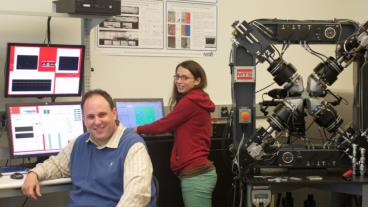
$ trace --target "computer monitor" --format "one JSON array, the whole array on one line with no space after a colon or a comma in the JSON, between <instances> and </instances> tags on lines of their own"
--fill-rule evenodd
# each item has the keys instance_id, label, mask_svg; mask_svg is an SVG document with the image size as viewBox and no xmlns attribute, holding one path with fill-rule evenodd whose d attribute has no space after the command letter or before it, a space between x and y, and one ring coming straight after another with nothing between
<instances>
[{"instance_id":1,"label":"computer monitor","mask_svg":"<svg viewBox=\"0 0 368 207\"><path fill-rule=\"evenodd\" d=\"M7 52L5 74L5 97L47 97L70 96L80 96L82 87L84 62L84 45L56 45L20 43L8 43L7 48Z\"/></svg>"},{"instance_id":2,"label":"computer monitor","mask_svg":"<svg viewBox=\"0 0 368 207\"><path fill-rule=\"evenodd\" d=\"M157 120L162 118L164 115L163 98L145 98L143 99L114 99L117 111L119 121L127 128L132 128L140 125L147 124L151 123Z\"/></svg>"},{"instance_id":3,"label":"computer monitor","mask_svg":"<svg viewBox=\"0 0 368 207\"><path fill-rule=\"evenodd\" d=\"M67 102L62 103L36 103L8 104L6 107L8 119L9 143L10 155L12 158L27 157L46 157L53 154L57 154L63 148L73 139L81 135L84 131L81 106L79 102Z\"/></svg>"}]
</instances>

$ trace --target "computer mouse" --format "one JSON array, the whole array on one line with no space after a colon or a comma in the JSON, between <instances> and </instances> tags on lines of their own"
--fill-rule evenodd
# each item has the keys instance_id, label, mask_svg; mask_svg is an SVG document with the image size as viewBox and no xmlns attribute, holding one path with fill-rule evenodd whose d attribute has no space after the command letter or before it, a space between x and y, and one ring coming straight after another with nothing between
<instances>
[{"instance_id":1,"label":"computer mouse","mask_svg":"<svg viewBox=\"0 0 368 207\"><path fill-rule=\"evenodd\" d=\"M18 172L16 172L12 174L11 173L10 178L15 179L23 179L24 175Z\"/></svg>"}]
</instances>

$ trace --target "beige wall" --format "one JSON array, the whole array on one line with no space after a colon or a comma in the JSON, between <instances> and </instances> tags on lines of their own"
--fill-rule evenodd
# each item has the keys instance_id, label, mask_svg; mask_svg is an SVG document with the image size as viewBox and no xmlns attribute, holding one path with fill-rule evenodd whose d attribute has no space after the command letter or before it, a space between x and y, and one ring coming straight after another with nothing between
<instances>
[{"instance_id":1,"label":"beige wall","mask_svg":"<svg viewBox=\"0 0 368 207\"><path fill-rule=\"evenodd\" d=\"M260 18L300 19L322 19L345 18L355 20L362 23L365 19L368 2L364 0L356 0L351 3L340 0L326 0L322 1L312 0L308 1L292 0L280 0L276 3L266 0L253 1L239 0L218 0L218 47L214 57L191 58L200 62L207 71L209 82L208 91L216 104L231 104L230 84L229 55L231 47L231 24L236 20L252 20ZM170 95L172 84L172 76L174 72L174 67L180 62L189 58L183 57L158 57L110 56L98 53L95 48L96 30L91 31L91 60L92 66L95 70L91 75L91 88L103 88L109 91L116 98L153 97L163 97L166 104ZM7 41L32 42L42 42L45 37L47 17L37 17L6 15L1 15L0 65L4 65L5 45ZM80 20L72 18L56 18L52 19L52 43L63 43L76 44L80 43ZM293 46L285 53L285 59L295 65L305 80L320 60L307 53L299 46ZM19 0L6 2L4 10L13 10L48 11L51 7L51 1L45 0L35 0L31 2ZM352 70L346 70L340 75L338 80L332 88L338 91L351 91ZM267 64L258 66L257 75L257 90L273 82L272 77L266 70ZM311 46L316 50L329 55L333 55L334 46ZM28 101L29 99L8 99L0 101L0 110L2 110L4 102ZM0 97L3 97L3 84L0 84ZM259 100L261 94L257 94L257 99ZM3 80L3 74L0 74L0 79ZM38 4L42 6L34 6Z\"/></svg>"}]
</instances>

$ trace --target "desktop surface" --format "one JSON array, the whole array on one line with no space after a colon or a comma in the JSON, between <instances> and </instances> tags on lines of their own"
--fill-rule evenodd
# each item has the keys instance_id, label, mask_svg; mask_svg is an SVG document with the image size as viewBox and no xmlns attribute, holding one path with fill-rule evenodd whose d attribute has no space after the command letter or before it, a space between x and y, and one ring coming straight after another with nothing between
<instances>
[{"instance_id":1,"label":"desktop surface","mask_svg":"<svg viewBox=\"0 0 368 207\"><path fill-rule=\"evenodd\" d=\"M289 171L282 173L273 173L267 174L267 173L251 175L246 176L247 183L253 185L257 185L270 184L275 185L290 184L288 185L297 184L310 185L329 184L333 185L334 184L364 184L368 183L368 176L363 176L355 175L351 176L349 180L344 179L342 176L343 171L339 170L332 170L330 171L326 169L318 169L298 170L294 170L290 169Z\"/></svg>"},{"instance_id":2,"label":"desktop surface","mask_svg":"<svg viewBox=\"0 0 368 207\"><path fill-rule=\"evenodd\" d=\"M172 133L162 133L164 134L148 135L144 134L140 134L141 137L146 141L152 141L164 139L165 140L167 139L172 140L173 138L173 137Z\"/></svg>"},{"instance_id":3,"label":"desktop surface","mask_svg":"<svg viewBox=\"0 0 368 207\"><path fill-rule=\"evenodd\" d=\"M23 196L23 194L21 190L21 187L23 183L26 176L26 175L21 179L18 180L10 178L9 174L4 176L0 177L0 198L9 198L14 197ZM61 178L59 179L49 180L40 182L42 194L61 192L67 192L71 191L72 187L70 178Z\"/></svg>"},{"instance_id":4,"label":"desktop surface","mask_svg":"<svg viewBox=\"0 0 368 207\"><path fill-rule=\"evenodd\" d=\"M27 173L31 168L24 165L15 165L11 166L1 166L0 169L0 173L2 173L2 175L9 175L15 173L13 172Z\"/></svg>"},{"instance_id":5,"label":"desktop surface","mask_svg":"<svg viewBox=\"0 0 368 207\"><path fill-rule=\"evenodd\" d=\"M25 176L21 179L13 179L9 176L11 175L4 175L1 177L0 178L0 190L5 189L13 189L20 188L22 185L26 177L26 174L23 175ZM71 179L69 178L60 178L58 179L48 180L42 181L39 183L43 186L52 185L71 184Z\"/></svg>"}]
</instances>

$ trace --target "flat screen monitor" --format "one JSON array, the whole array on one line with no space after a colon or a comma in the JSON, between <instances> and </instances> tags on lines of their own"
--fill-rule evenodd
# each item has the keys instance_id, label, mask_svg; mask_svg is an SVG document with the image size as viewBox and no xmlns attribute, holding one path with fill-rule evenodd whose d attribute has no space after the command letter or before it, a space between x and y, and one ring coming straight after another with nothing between
<instances>
[{"instance_id":1,"label":"flat screen monitor","mask_svg":"<svg viewBox=\"0 0 368 207\"><path fill-rule=\"evenodd\" d=\"M84 128L82 118L82 110L79 102L67 102L63 103L49 103L51 104L41 103L13 104L8 104L6 107L9 126L9 136L10 154L12 158L21 157L46 157L53 154L57 154L63 148L73 139L84 133Z\"/></svg>"},{"instance_id":2,"label":"flat screen monitor","mask_svg":"<svg viewBox=\"0 0 368 207\"><path fill-rule=\"evenodd\" d=\"M163 99L161 98L145 98L143 99L114 99L117 111L118 119L125 127L130 128L145 124L148 124L160 119L164 116L164 112Z\"/></svg>"},{"instance_id":3,"label":"flat screen monitor","mask_svg":"<svg viewBox=\"0 0 368 207\"><path fill-rule=\"evenodd\" d=\"M84 58L85 45L56 45L20 43L8 43L7 52L5 74L5 97L47 97L70 96L81 96L83 78Z\"/></svg>"}]
</instances>

